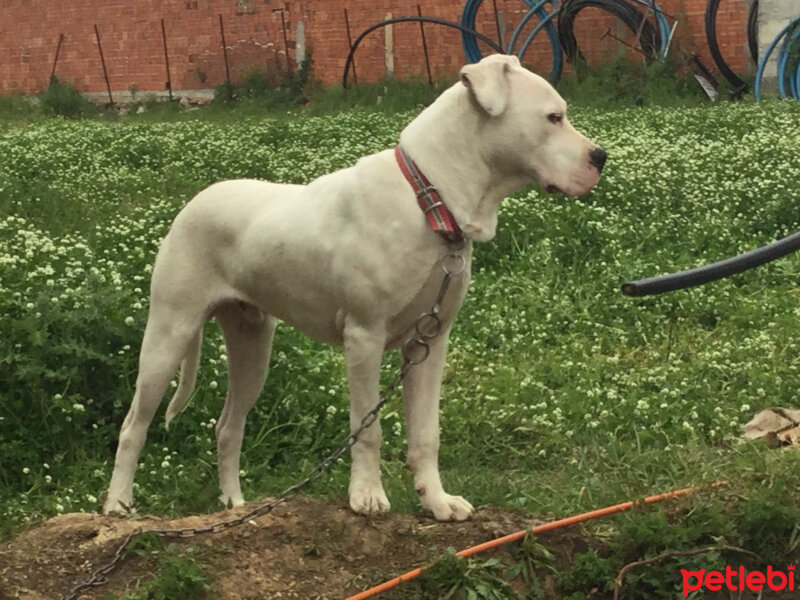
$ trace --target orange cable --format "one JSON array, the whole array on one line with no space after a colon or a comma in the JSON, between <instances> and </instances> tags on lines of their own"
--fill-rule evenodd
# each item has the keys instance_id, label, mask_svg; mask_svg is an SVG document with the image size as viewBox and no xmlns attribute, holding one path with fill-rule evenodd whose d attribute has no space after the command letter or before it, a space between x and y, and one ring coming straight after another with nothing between
<instances>
[{"instance_id":1,"label":"orange cable","mask_svg":"<svg viewBox=\"0 0 800 600\"><path fill-rule=\"evenodd\" d=\"M630 501L535 526L532 528L523 530L471 547L456 553L457 557L467 557L524 538L527 533L537 534L571 525L596 518L626 511L635 506L642 504L651 504L660 502L664 500L684 496L700 491L703 487L691 487L656 495L650 496L641 501ZM429 567L419 567L367 590L348 597L346 600L365 600L373 597L384 591L391 589L402 583L416 578ZM711 489L727 484L727 480L711 484Z\"/></svg>"}]
</instances>

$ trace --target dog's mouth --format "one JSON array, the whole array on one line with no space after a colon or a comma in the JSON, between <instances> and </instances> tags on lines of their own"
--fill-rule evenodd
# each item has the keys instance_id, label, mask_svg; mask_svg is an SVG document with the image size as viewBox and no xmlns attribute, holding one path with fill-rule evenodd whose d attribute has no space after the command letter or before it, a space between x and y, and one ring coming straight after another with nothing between
<instances>
[{"instance_id":1,"label":"dog's mouth","mask_svg":"<svg viewBox=\"0 0 800 600\"><path fill-rule=\"evenodd\" d=\"M554 184L550 184L545 187L546 192L552 194L556 193L560 193L566 195L566 193L560 188Z\"/></svg>"}]
</instances>

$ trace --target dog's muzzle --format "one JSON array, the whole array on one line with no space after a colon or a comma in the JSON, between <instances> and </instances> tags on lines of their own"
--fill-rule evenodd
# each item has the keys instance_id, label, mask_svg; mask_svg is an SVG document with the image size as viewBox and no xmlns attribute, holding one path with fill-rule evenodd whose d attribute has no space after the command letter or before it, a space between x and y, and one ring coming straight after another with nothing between
<instances>
[{"instance_id":1,"label":"dog's muzzle","mask_svg":"<svg viewBox=\"0 0 800 600\"><path fill-rule=\"evenodd\" d=\"M602 172L605 163L607 159L607 152L601 148L597 147L590 151L589 156L589 161L591 165L597 168L598 172Z\"/></svg>"}]
</instances>

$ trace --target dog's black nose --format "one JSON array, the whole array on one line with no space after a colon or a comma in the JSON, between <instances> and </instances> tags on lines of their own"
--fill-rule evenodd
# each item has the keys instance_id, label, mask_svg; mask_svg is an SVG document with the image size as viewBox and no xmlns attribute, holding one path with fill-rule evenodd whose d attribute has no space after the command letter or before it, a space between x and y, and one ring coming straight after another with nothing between
<instances>
[{"instance_id":1,"label":"dog's black nose","mask_svg":"<svg viewBox=\"0 0 800 600\"><path fill-rule=\"evenodd\" d=\"M599 147L595 147L589 154L590 161L589 159L590 164L598 169L601 173L607 158L607 152Z\"/></svg>"}]
</instances>

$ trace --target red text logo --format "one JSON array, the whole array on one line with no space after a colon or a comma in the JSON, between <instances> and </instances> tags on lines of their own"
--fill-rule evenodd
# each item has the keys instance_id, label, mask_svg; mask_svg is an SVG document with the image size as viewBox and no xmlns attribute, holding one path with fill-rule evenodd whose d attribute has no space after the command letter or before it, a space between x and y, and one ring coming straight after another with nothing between
<instances>
[{"instance_id":1,"label":"red text logo","mask_svg":"<svg viewBox=\"0 0 800 600\"><path fill-rule=\"evenodd\" d=\"M763 590L782 591L795 591L795 565L789 565L785 571L775 570L772 566L768 566L766 572L756 571L745 572L744 567L740 565L736 571L727 565L724 572L704 569L693 571L681 569L683 584L682 590L683 596L687 597L690 592L705 589L712 591L719 591L725 589L731 591L753 591L758 592Z\"/></svg>"}]
</instances>

